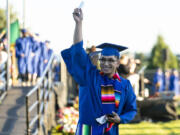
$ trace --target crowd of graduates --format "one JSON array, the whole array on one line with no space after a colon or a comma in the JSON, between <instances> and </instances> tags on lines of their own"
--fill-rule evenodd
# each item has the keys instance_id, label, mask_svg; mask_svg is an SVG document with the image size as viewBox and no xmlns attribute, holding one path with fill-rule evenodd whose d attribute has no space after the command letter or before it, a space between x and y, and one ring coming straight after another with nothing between
<instances>
[{"instance_id":1,"label":"crowd of graduates","mask_svg":"<svg viewBox=\"0 0 180 135\"><path fill-rule=\"evenodd\" d=\"M35 85L37 81L42 75L51 57L54 53L53 49L51 49L49 40L42 41L38 33L34 34L25 29L21 29L21 33L20 37L16 40L15 44L11 44L10 49L10 57L9 61L10 67L10 84L14 85L18 85L27 86ZM0 73L5 69L7 60L8 59L7 46L8 48L7 41L7 36L5 32L1 32L0 35ZM55 55L55 59L53 61L53 79L54 83L60 81L60 62L59 55ZM4 83L5 78L0 78L0 85Z\"/></svg>"},{"instance_id":2,"label":"crowd of graduates","mask_svg":"<svg viewBox=\"0 0 180 135\"><path fill-rule=\"evenodd\" d=\"M19 72L18 77L20 78L22 86L26 86L35 85L39 77L40 78L42 75L42 74L46 67L50 58L53 53L53 50L49 48L50 41L47 40L43 42L43 41L40 40L39 34L34 34L29 32L25 29L22 29L21 31L22 35L16 40L15 47L15 51L17 60L18 72Z\"/></svg>"},{"instance_id":3,"label":"crowd of graduates","mask_svg":"<svg viewBox=\"0 0 180 135\"><path fill-rule=\"evenodd\" d=\"M154 83L153 87L154 93L159 93L165 91L169 91L173 92L175 96L179 96L180 94L180 85L179 74L178 70L174 69L168 70L167 69L164 73L161 68L158 68L154 76L153 81L153 85Z\"/></svg>"}]
</instances>

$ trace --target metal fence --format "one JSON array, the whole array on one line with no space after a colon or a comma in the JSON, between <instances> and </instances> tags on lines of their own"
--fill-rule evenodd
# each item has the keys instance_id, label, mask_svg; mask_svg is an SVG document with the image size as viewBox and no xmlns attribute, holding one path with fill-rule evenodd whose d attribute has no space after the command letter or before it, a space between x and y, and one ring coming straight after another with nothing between
<instances>
[{"instance_id":1,"label":"metal fence","mask_svg":"<svg viewBox=\"0 0 180 135\"><path fill-rule=\"evenodd\" d=\"M40 132L43 132L43 134L46 134L44 123L44 118L46 115L46 111L48 108L48 104L51 99L51 95L53 92L53 85L52 87L53 79L53 62L55 58L55 55L52 55L50 59L46 68L42 76L35 87L26 95L26 121L27 129L26 134L29 135L34 134L32 135L40 134Z\"/></svg>"}]
</instances>

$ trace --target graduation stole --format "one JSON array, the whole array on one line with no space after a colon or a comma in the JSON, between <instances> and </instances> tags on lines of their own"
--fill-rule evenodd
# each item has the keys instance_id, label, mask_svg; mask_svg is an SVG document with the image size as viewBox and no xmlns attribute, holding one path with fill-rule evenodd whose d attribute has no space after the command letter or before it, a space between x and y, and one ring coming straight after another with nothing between
<instances>
[{"instance_id":1,"label":"graduation stole","mask_svg":"<svg viewBox=\"0 0 180 135\"><path fill-rule=\"evenodd\" d=\"M118 94L116 94L117 91L117 93L121 92L117 90L113 87L113 84L107 84L109 85L101 84L101 98L102 104L115 104L115 109L118 110L118 108L120 101L120 95ZM114 124L115 123L108 123L107 128L105 128L105 132L108 132ZM121 81L120 77L119 77L118 73L116 73L113 75L113 79L116 80ZM102 72L99 73L103 76L105 74Z\"/></svg>"}]
</instances>

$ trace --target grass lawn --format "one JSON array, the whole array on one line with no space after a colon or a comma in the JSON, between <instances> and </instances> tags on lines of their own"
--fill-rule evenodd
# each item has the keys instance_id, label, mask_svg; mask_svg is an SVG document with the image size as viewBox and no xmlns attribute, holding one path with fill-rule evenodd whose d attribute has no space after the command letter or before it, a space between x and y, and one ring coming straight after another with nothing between
<instances>
[{"instance_id":1,"label":"grass lawn","mask_svg":"<svg viewBox=\"0 0 180 135\"><path fill-rule=\"evenodd\" d=\"M175 120L177 121L163 122L152 123L148 122L143 122L135 124L121 124L119 127L119 134L122 135L180 135L180 120ZM64 135L61 133L56 133L56 132L54 129L52 132L52 135ZM180 106L178 109L178 114L180 114Z\"/></svg>"},{"instance_id":2,"label":"grass lawn","mask_svg":"<svg viewBox=\"0 0 180 135\"><path fill-rule=\"evenodd\" d=\"M119 128L119 134L122 135L180 135L180 120L176 120L178 121L173 121L164 123L160 122L156 123L142 122L138 124L128 124L120 125Z\"/></svg>"}]
</instances>

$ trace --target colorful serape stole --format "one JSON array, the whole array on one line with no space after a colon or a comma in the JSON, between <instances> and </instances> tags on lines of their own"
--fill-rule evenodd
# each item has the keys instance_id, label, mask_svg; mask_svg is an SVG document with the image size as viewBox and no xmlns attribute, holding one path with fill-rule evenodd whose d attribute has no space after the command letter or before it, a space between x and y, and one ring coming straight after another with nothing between
<instances>
[{"instance_id":1,"label":"colorful serape stole","mask_svg":"<svg viewBox=\"0 0 180 135\"><path fill-rule=\"evenodd\" d=\"M117 88L114 88L114 84L111 82L104 82L104 84L101 84L101 98L103 106L105 104L110 104L115 105L115 107L117 110L120 102L121 92L121 91L115 89ZM116 80L121 81L119 76L116 72L113 76L113 79ZM101 72L100 73L101 75L105 75ZM112 109L111 111L113 111Z\"/></svg>"},{"instance_id":2,"label":"colorful serape stole","mask_svg":"<svg viewBox=\"0 0 180 135\"><path fill-rule=\"evenodd\" d=\"M112 113L112 111L114 111L118 110L119 102L120 104L121 91L115 89L117 88L114 87L114 83L116 80L121 81L119 76L116 72L113 76L113 80L114 80L112 84L112 81L106 82L105 81L102 85L101 83L101 97L102 103L104 107L109 109L109 112L107 113ZM114 124L115 123L108 123L107 128L105 128L105 132L107 132L111 129ZM103 75L102 71L100 74ZM116 107L113 107L114 106Z\"/></svg>"},{"instance_id":3,"label":"colorful serape stole","mask_svg":"<svg viewBox=\"0 0 180 135\"><path fill-rule=\"evenodd\" d=\"M77 130L76 135L92 135L92 127L88 125L84 124L78 124L78 126Z\"/></svg>"},{"instance_id":4,"label":"colorful serape stole","mask_svg":"<svg viewBox=\"0 0 180 135\"><path fill-rule=\"evenodd\" d=\"M121 91L116 89L117 88L114 88L115 96L115 106L117 111L118 109L118 108L120 101L121 95ZM115 73L113 76L113 80L114 79L120 82L121 80L118 74L119 73Z\"/></svg>"},{"instance_id":5,"label":"colorful serape stole","mask_svg":"<svg viewBox=\"0 0 180 135\"><path fill-rule=\"evenodd\" d=\"M110 112L112 112L112 111L114 107L113 107L115 103L115 107L116 106L115 101L115 94L114 90L113 85L108 85L104 86L106 85L101 85L101 96L102 104L106 106L110 109ZM107 128L105 128L105 132L108 132L114 124L115 123L108 123Z\"/></svg>"},{"instance_id":6,"label":"colorful serape stole","mask_svg":"<svg viewBox=\"0 0 180 135\"><path fill-rule=\"evenodd\" d=\"M91 132L91 127L87 125L84 124L82 128L82 135L91 135L92 133L91 134L92 130Z\"/></svg>"},{"instance_id":7,"label":"colorful serape stole","mask_svg":"<svg viewBox=\"0 0 180 135\"><path fill-rule=\"evenodd\" d=\"M114 104L115 102L115 95L113 85L101 85L101 96L102 104Z\"/></svg>"},{"instance_id":8,"label":"colorful serape stole","mask_svg":"<svg viewBox=\"0 0 180 135\"><path fill-rule=\"evenodd\" d=\"M121 95L121 91L115 90L114 89L115 93L115 106L117 110L120 102Z\"/></svg>"},{"instance_id":9,"label":"colorful serape stole","mask_svg":"<svg viewBox=\"0 0 180 135\"><path fill-rule=\"evenodd\" d=\"M84 124L82 124L78 123L76 134L77 135L103 135L104 133L104 126L92 126Z\"/></svg>"}]
</instances>

